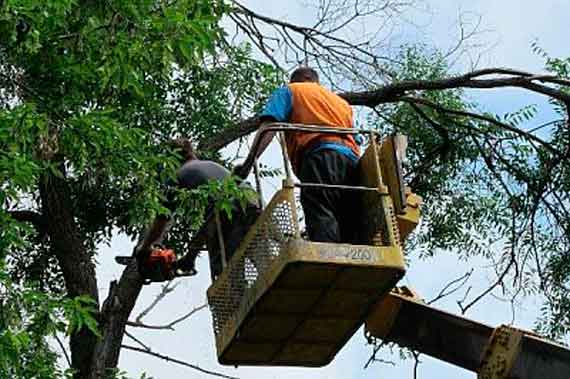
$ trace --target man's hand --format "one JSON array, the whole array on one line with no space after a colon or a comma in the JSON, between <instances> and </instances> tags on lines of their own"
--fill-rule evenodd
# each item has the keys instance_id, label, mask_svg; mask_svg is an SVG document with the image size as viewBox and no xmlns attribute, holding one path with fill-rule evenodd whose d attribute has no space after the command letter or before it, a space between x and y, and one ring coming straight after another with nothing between
<instances>
[{"instance_id":1,"label":"man's hand","mask_svg":"<svg viewBox=\"0 0 570 379\"><path fill-rule=\"evenodd\" d=\"M233 174L243 179L244 179L248 176L254 165L255 160L259 158L259 157L266 149L275 135L274 131L263 132L263 128L265 127L267 123L274 120L267 120L262 122L260 129L256 135L254 139L253 146L258 148L255 150L251 150L248 155L244 163L234 166Z\"/></svg>"},{"instance_id":2,"label":"man's hand","mask_svg":"<svg viewBox=\"0 0 570 379\"><path fill-rule=\"evenodd\" d=\"M143 260L149 257L153 249L149 246L147 246L140 244L133 249L133 253L132 255L138 260L143 259Z\"/></svg>"},{"instance_id":3,"label":"man's hand","mask_svg":"<svg viewBox=\"0 0 570 379\"><path fill-rule=\"evenodd\" d=\"M141 244L138 244L133 250L133 255L137 263L137 270L143 278L145 273L144 266L146 262L150 256L152 249Z\"/></svg>"},{"instance_id":4,"label":"man's hand","mask_svg":"<svg viewBox=\"0 0 570 379\"><path fill-rule=\"evenodd\" d=\"M251 164L246 161L245 163L239 164L234 167L233 174L238 177L242 179L246 179L250 172L252 167L252 164Z\"/></svg>"}]
</instances>

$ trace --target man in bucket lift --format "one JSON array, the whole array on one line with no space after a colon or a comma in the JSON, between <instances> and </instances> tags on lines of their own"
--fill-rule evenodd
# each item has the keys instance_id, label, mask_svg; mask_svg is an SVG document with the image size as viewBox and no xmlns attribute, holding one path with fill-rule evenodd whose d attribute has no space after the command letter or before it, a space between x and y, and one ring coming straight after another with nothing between
<instances>
[{"instance_id":1,"label":"man in bucket lift","mask_svg":"<svg viewBox=\"0 0 570 379\"><path fill-rule=\"evenodd\" d=\"M332 127L353 128L353 116L351 107L345 100L320 85L318 73L309 67L300 67L292 73L289 84L278 89L273 93L260 116L262 122L283 122ZM302 182L339 185L354 185L357 164L360 152L353 135L297 132L285 132L285 139L287 150L294 172ZM305 215L307 233L311 241L330 242L351 242L350 215L355 203L349 198L350 192L333 189L303 187L301 191L301 202ZM258 151L250 153L243 165L235 172L242 177L249 172L255 160L268 146L275 133L266 132L261 139Z\"/></svg>"},{"instance_id":2,"label":"man in bucket lift","mask_svg":"<svg viewBox=\"0 0 570 379\"><path fill-rule=\"evenodd\" d=\"M189 140L181 138L173 141L172 145L181 151L182 157L184 162L177 172L177 184L179 188L194 189L212 180L224 180L232 174L224 167L212 161L198 159ZM244 210L240 205L235 204L233 210L231 219L226 216L224 212L220 213L220 221L223 241L227 260L231 258L238 248L241 241L260 213L259 205L249 200ZM144 237L135 249L135 253L141 274L145 276L141 267L150 264L149 259L153 246L160 243L170 224L170 218L165 215L159 215L145 233ZM220 250L215 222L211 221L208 226L207 246L209 254L211 276L213 281L222 273L222 256L214 253ZM195 273L195 261L197 254L190 252L181 260L175 263L174 272L177 268L187 272ZM172 212L176 207L176 199L169 199L167 206Z\"/></svg>"}]
</instances>

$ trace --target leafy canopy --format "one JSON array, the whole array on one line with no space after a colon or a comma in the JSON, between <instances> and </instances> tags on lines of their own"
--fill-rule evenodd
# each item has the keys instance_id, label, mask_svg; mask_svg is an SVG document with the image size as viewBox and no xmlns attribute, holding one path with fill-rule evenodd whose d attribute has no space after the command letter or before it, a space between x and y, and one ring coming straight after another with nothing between
<instances>
[{"instance_id":1,"label":"leafy canopy","mask_svg":"<svg viewBox=\"0 0 570 379\"><path fill-rule=\"evenodd\" d=\"M112 233L119 230L134 236L158 213L164 213L164 183L171 180L180 162L179 154L166 146L170 139L182 136L192 138L196 144L210 139L240 119L250 115L281 78L276 69L252 59L249 45L231 46L224 41L224 34L219 22L228 9L222 0L185 0L175 1L7 0L0 2L0 205L0 294L0 372L7 377L51 377L65 375L57 366L56 357L46 339L62 332L72 334L86 328L96 335L101 335L92 313L100 306L87 296L64 298L69 282L62 274L61 258L44 224L57 221L43 218L46 204L42 197L42 186L60 179L60 193L77 226L82 246L94 257L97 252L97 245L110 239ZM235 184L225 183L218 189L221 209L227 209L228 196L242 196ZM204 192L196 191L181 213L203 209ZM174 243L186 244L193 225L189 225ZM198 223L201 212L195 212L186 224Z\"/></svg>"}]
</instances>

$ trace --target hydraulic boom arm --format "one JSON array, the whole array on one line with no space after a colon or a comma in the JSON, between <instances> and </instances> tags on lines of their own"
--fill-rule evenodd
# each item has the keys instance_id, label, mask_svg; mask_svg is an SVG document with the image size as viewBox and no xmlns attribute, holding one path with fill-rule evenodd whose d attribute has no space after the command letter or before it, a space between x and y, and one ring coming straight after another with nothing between
<instances>
[{"instance_id":1,"label":"hydraulic boom arm","mask_svg":"<svg viewBox=\"0 0 570 379\"><path fill-rule=\"evenodd\" d=\"M538 378L559 379L570 379L570 349L539 337L530 332L504 326L495 329L484 324L434 308L420 301L416 295L407 288L394 290L379 303L366 322L366 331L372 336L410 348L455 365L477 373L479 379L534 379Z\"/></svg>"}]
</instances>

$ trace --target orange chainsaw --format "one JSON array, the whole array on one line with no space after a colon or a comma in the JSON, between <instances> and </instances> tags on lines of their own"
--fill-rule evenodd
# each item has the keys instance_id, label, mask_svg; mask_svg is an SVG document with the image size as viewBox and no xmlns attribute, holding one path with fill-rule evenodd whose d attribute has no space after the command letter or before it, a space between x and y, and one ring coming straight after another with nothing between
<instances>
[{"instance_id":1,"label":"orange chainsaw","mask_svg":"<svg viewBox=\"0 0 570 379\"><path fill-rule=\"evenodd\" d=\"M162 282L171 280L177 277L186 276L192 276L197 274L196 270L192 267L189 269L180 265L174 250L159 246L153 246L147 257L138 259L138 261L136 256L118 256L114 258L116 262L123 265L129 265L133 260L137 260L137 269L144 280L144 284L149 284L153 282Z\"/></svg>"}]
</instances>

